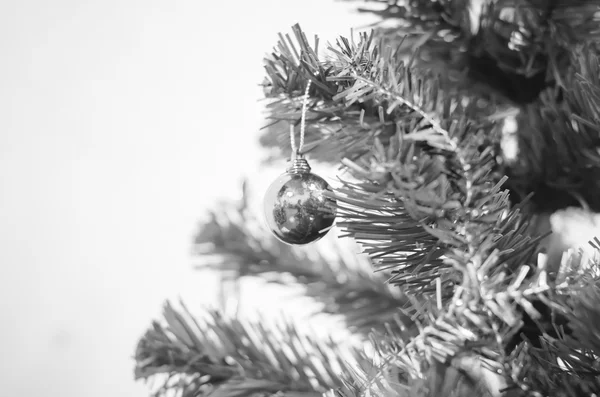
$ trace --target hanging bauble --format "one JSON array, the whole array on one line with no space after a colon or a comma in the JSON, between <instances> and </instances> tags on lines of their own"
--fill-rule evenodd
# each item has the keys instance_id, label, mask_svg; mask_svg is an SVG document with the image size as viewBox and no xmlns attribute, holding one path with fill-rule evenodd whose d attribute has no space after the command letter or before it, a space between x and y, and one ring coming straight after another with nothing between
<instances>
[{"instance_id":1,"label":"hanging bauble","mask_svg":"<svg viewBox=\"0 0 600 397\"><path fill-rule=\"evenodd\" d=\"M266 193L264 203L266 221L273 234L281 241L288 244L301 245L316 241L323 237L331 228L335 220L336 211L335 200L325 193L332 190L325 180L312 172L308 162L300 156L293 160L291 167L271 184Z\"/></svg>"}]
</instances>

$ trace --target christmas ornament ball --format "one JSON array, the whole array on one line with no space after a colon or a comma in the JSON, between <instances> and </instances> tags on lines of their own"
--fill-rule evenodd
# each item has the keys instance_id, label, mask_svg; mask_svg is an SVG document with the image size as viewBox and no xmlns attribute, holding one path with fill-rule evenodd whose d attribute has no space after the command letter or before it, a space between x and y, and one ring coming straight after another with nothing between
<instances>
[{"instance_id":1,"label":"christmas ornament ball","mask_svg":"<svg viewBox=\"0 0 600 397\"><path fill-rule=\"evenodd\" d=\"M300 158L294 160L293 165L270 185L265 195L264 205L266 222L273 233L279 240L285 243L295 245L302 245L317 241L327 233L335 221L335 200L326 196L325 192L331 190L329 184L322 178L312 173L305 159Z\"/></svg>"}]
</instances>

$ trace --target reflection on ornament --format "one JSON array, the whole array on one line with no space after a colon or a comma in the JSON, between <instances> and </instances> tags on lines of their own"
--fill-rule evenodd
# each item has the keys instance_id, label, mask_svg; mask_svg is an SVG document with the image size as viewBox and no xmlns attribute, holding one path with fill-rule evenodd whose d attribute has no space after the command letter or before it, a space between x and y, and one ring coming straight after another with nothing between
<instances>
[{"instance_id":1,"label":"reflection on ornament","mask_svg":"<svg viewBox=\"0 0 600 397\"><path fill-rule=\"evenodd\" d=\"M311 168L306 160L300 157L295 159L291 167L271 184L266 193L264 203L265 215L268 226L276 237L284 243L298 245L307 244L318 240L324 236L332 226L335 220L335 200L326 196L324 192L332 190L327 182L322 178L310 172Z\"/></svg>"}]
</instances>

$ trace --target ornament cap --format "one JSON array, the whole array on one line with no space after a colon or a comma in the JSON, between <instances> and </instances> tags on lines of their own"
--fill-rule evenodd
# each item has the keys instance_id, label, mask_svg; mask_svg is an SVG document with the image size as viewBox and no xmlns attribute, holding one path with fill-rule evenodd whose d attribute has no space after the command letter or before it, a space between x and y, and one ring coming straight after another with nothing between
<instances>
[{"instance_id":1,"label":"ornament cap","mask_svg":"<svg viewBox=\"0 0 600 397\"><path fill-rule=\"evenodd\" d=\"M291 174L299 174L308 173L312 170L306 159L301 156L303 155L297 155L296 158L292 159L292 164L288 167L286 171Z\"/></svg>"}]
</instances>

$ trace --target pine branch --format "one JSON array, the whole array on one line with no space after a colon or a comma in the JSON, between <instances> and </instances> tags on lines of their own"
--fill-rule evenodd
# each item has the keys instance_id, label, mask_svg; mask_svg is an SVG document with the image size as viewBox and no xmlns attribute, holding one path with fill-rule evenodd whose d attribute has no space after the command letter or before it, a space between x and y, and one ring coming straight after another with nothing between
<instances>
[{"instance_id":1,"label":"pine branch","mask_svg":"<svg viewBox=\"0 0 600 397\"><path fill-rule=\"evenodd\" d=\"M338 189L336 196L338 203L338 214L343 220L337 224L363 246L363 251L369 255L378 269L392 270L394 276L389 282L402 286L408 293L431 292L431 282L449 268L444 266L441 256L447 252L436 238L426 231L422 224L411 217L401 202L391 195L383 196L368 185L353 185L346 183L344 189Z\"/></svg>"},{"instance_id":2,"label":"pine branch","mask_svg":"<svg viewBox=\"0 0 600 397\"><path fill-rule=\"evenodd\" d=\"M178 391L185 396L209 395L223 397L241 396L250 393L280 393L292 395L315 396L329 389L341 387L343 379L352 379L352 368L362 362L362 356L355 351L337 346L331 341L323 342L298 334L289 323L268 330L261 321L253 323L226 317L215 311L208 312L197 322L185 307L180 312L167 303L164 313L166 326L156 322L140 341L136 353L136 379L148 379L162 373L168 379L156 394L162 395L170 390Z\"/></svg>"},{"instance_id":3,"label":"pine branch","mask_svg":"<svg viewBox=\"0 0 600 397\"><path fill-rule=\"evenodd\" d=\"M316 36L314 47L310 46L306 37L298 25L294 25L293 30L299 48L294 44L289 36L282 36L273 54L264 60L268 78L264 84L266 97L272 99L267 108L269 114L268 119L273 120L268 133L261 139L262 143L285 150L289 150L289 143L285 140L278 139L283 129L287 130L287 123L298 124L300 120L301 103L300 97L309 78L313 81L307 113L306 150L312 152L312 157L319 160L336 161L342 156L355 156L364 153L373 133L379 133L363 127L363 123L371 120L372 115L361 113L360 107L349 108L344 104L331 100L338 90L337 84L330 82L328 78L337 74L339 68L330 62L321 60L317 54L319 42ZM371 47L371 38L361 36L361 46ZM380 125L378 129L382 134L390 126ZM342 48L349 43L342 38L338 45Z\"/></svg>"},{"instance_id":4,"label":"pine branch","mask_svg":"<svg viewBox=\"0 0 600 397\"><path fill-rule=\"evenodd\" d=\"M290 246L280 242L264 229L259 221L244 207L223 206L219 211L212 212L210 221L203 225L195 240L196 254L203 258L202 268L209 268L227 274L233 272L233 278L248 277L258 277L274 283L302 285L307 295L323 304L322 312L342 316L351 331L366 335L374 328L380 328L395 317L401 315L400 309L407 303L396 290L389 289L381 275L372 275L370 263L366 259L353 263L340 250L340 245L332 244L330 248L336 260L327 258L314 249L309 250Z\"/></svg>"},{"instance_id":5,"label":"pine branch","mask_svg":"<svg viewBox=\"0 0 600 397\"><path fill-rule=\"evenodd\" d=\"M267 330L261 321L253 323L225 317L216 311L207 312L200 319L194 319L186 308L177 311L168 303L165 307L165 325L156 321L139 342L135 357L137 363L135 373L136 379L163 380L154 392L156 396L178 395L188 397L203 395L223 397L239 397L253 393L274 395L279 394L290 397L316 397L325 391L330 396L358 397L375 396L396 396L401 397L436 396L436 390L447 395L465 388L465 381L457 373L444 375L446 380L441 383L434 375L443 374L438 367L428 370L429 376L406 379L399 384L398 372L393 366L377 364L350 350L345 351L331 342L324 343L299 334L289 324Z\"/></svg>"},{"instance_id":6,"label":"pine branch","mask_svg":"<svg viewBox=\"0 0 600 397\"><path fill-rule=\"evenodd\" d=\"M491 355L493 361L505 361L497 352L515 331L520 329L521 309L531 317L539 316L533 304L541 292L553 290L546 282L548 275L543 272L530 272L528 266L535 251L536 240L530 240L527 244L512 238L517 230L525 232L527 225L518 221L514 211L510 212L506 192L499 192L500 183L491 187L483 181L491 169L473 165L475 159L482 161L486 154L476 157L477 152L470 141L472 135L457 136L456 145L446 142L446 146L439 147L459 160L453 164L453 174L459 175L464 185L458 185L456 200L458 210L449 218L454 221L441 223L437 220L436 228L424 228L450 249L443 262L460 271L461 279L452 280L449 284L458 283L462 286L453 293L450 309L435 317L431 317L420 333L409 345L412 350L435 358L442 363L454 359L464 352L485 353L465 346L475 343ZM371 162L371 170L360 170L361 175L373 181L374 194L386 195L399 178L385 177L386 165L393 164L381 151L375 153ZM363 209L382 208L374 206L375 201L364 198L345 201L353 205L361 205ZM384 240L393 238L393 232L386 236L370 237L379 244ZM406 201L410 194L403 192L397 197L393 197L391 201L400 200ZM391 95L391 91L371 82L371 86ZM439 135L447 142L452 133L444 133ZM497 218L503 212L509 214L508 219ZM478 169L479 175L472 175L470 169ZM480 217L490 209L491 217ZM429 214L424 212L420 219L426 219ZM418 180L414 175L405 180ZM392 155L397 161L402 156ZM364 217L364 211L355 211ZM446 199L439 202L447 203L451 200ZM432 314L431 307L426 313ZM423 197L436 197L430 194ZM415 363L416 357L409 362ZM404 164L402 169L409 168Z\"/></svg>"},{"instance_id":7,"label":"pine branch","mask_svg":"<svg viewBox=\"0 0 600 397\"><path fill-rule=\"evenodd\" d=\"M543 52L547 55L552 52L557 53L562 49L569 49L574 45L600 41L599 17L600 0L568 0L556 1L534 0L506 0L502 1L488 0L419 0L408 3L403 1L365 0L366 7L358 7L358 11L377 15L388 25L393 21L397 22L392 28L378 29L378 33L390 35L397 34L427 34L427 44L445 42L445 48L468 44L473 37L479 35L485 38L485 43L490 53L507 53L507 43L512 43L512 50L523 49L536 42L536 50ZM524 64L530 63L530 59L522 59ZM516 44L516 39L521 40L520 44ZM501 56L495 60L502 62ZM420 46L426 45L422 40ZM504 42L497 38L505 38ZM519 35L512 34L519 31Z\"/></svg>"},{"instance_id":8,"label":"pine branch","mask_svg":"<svg viewBox=\"0 0 600 397\"><path fill-rule=\"evenodd\" d=\"M540 292L537 297L551 308L551 329L543 323L548 320L541 315L534 316L536 326L545 331L540 335L539 341L529 340L513 352L509 362L513 369L511 376L514 382L522 388L549 392L551 389L555 396L588 395L600 389L600 330L596 324L600 314L597 303L600 298L600 279L597 272L600 262L591 263L592 275L585 268L583 262L566 260L563 264L563 271L569 272L561 278L569 281L559 286L553 286Z\"/></svg>"},{"instance_id":9,"label":"pine branch","mask_svg":"<svg viewBox=\"0 0 600 397\"><path fill-rule=\"evenodd\" d=\"M502 182L499 177L493 184L494 157L490 147L491 122L476 123L467 116L472 107L465 107L441 96L434 84L424 80L389 53L383 57L376 46L370 47L364 39L357 47L348 44L339 51L332 50L336 56L337 74L327 79L338 84L337 94L330 99L350 105L359 104L378 109L379 120L384 124L389 118L396 129L385 145L375 140L370 157L362 159L362 167L351 161L344 162L365 182L361 184L347 184L335 194L340 206L341 225L363 244L370 255L383 267L394 269L399 279L416 292L437 293L444 307L455 294L454 287L459 281L477 291L477 268L495 261L486 259L493 253L492 239L501 230L511 233L519 229L518 218L509 212L508 193L500 191ZM460 353L465 343L484 340L497 346L495 328L484 312L476 314L457 311L451 315L424 319L434 334L440 332L440 324L463 325L459 330L468 330L468 339L460 332L443 345L426 335L416 339L415 352L424 352L429 357L446 360ZM534 241L527 245L504 237L505 250L516 258L533 251ZM518 318L519 314L502 302L500 314L507 318ZM462 301L481 305L480 296L465 296ZM507 277L505 271L494 275L498 278ZM504 328L517 327L513 320ZM418 319L426 314L416 313Z\"/></svg>"},{"instance_id":10,"label":"pine branch","mask_svg":"<svg viewBox=\"0 0 600 397\"><path fill-rule=\"evenodd\" d=\"M354 2L359 1L367 5L358 8L358 12L374 14L385 20L392 20L399 21L399 25L403 26L405 29L415 31L426 31L434 29L440 30L452 28L457 26L460 19L454 10L459 11L467 12L470 5L469 1L461 0L442 0L436 1L424 0L408 2L400 1L378 0L345 0Z\"/></svg>"},{"instance_id":11,"label":"pine branch","mask_svg":"<svg viewBox=\"0 0 600 397\"><path fill-rule=\"evenodd\" d=\"M485 208L474 208L479 220L486 218L488 224L495 223L495 217L508 206L506 194L498 192L489 196L487 192L498 187L489 186L489 176L495 166L493 153L488 149L480 152L479 147L489 147L494 138L488 135L493 124L477 126L465 116L468 112L481 115L471 106L464 108L455 102L443 98L432 81L424 80L401 62L397 62L393 51L381 51L369 36L362 35L359 45L353 45L347 40L341 39L338 50L331 48L335 58L330 64L330 77L318 75L328 83L335 82L337 89L328 88L327 92L336 91L336 95L330 97L320 106L327 106L328 101L345 104L346 108L356 104L376 110L380 123L395 125L393 135L388 135L386 143L374 141L374 148L377 152L370 161L375 174L384 176L374 181L375 185L384 185L395 178L394 195L403 199L404 212L409 213L413 220L423 222L424 218L435 218L436 212L442 210L441 205L456 206L455 211L447 211L453 214L463 209L457 199L466 194L466 201L480 197ZM482 182L483 186L471 186L475 181L466 180L466 186L454 186L463 174L472 173L470 169L477 169L474 177ZM448 244L456 236L424 225L441 243ZM288 79L272 77L272 92L282 92ZM340 196L340 200L352 205L354 201L364 199L364 194L354 199L346 194L346 198ZM419 187L411 186L418 176L411 169L420 170L423 181ZM455 140L463 138L464 153L458 153ZM425 252L426 256L432 255L435 260L442 254L436 246L436 253ZM438 113L440 121L436 123L428 114ZM400 252L384 245L381 251ZM486 204L495 194L502 199ZM450 132L446 132L440 123L452 127ZM350 114L344 114L344 120L352 122ZM408 153L415 158L402 160ZM372 217L369 221L377 222L381 219ZM398 173L388 172L396 167ZM308 54L311 49L302 47ZM364 225L365 218L361 217L360 221ZM424 256L417 254L417 261ZM393 156L402 156L397 161ZM406 140L410 144L400 144ZM400 215L397 210L393 215Z\"/></svg>"},{"instance_id":12,"label":"pine branch","mask_svg":"<svg viewBox=\"0 0 600 397\"><path fill-rule=\"evenodd\" d=\"M366 6L358 11L375 13L381 17L381 26L376 29L375 36L393 47L402 44L400 53L410 57L417 52L414 65L422 69L427 69L441 74L441 84L446 92L454 91L458 95L477 96L481 99L507 101L520 105L536 102L545 89L559 85L569 65L569 52L581 43L599 43L600 0L561 1L515 0L492 1L488 0L443 0L434 2L427 0L404 2L366 1Z\"/></svg>"},{"instance_id":13,"label":"pine branch","mask_svg":"<svg viewBox=\"0 0 600 397\"><path fill-rule=\"evenodd\" d=\"M421 354L442 362L452 361L464 353L483 355L499 363L508 362L503 352L507 342L521 329L523 318L541 318L535 304L557 288L543 267L537 267L533 258L538 241L527 236L527 217L522 220L518 209L511 209L507 192L501 190L502 180L491 148L499 141L493 123L474 123L483 116L462 105L460 98L448 99L449 89L442 95L437 85L400 62L402 50L383 49L382 40L373 40L371 36L362 36L358 46L343 39L332 50L332 59L324 63L312 58L314 68L326 65L317 76L327 87L317 92L312 111L320 116L312 121L316 129L324 130L343 121L345 134L370 138L360 142L363 150L342 151L338 157L351 157L346 163L364 182L348 182L337 193L344 226L350 235L357 237L382 268L394 269L405 284L417 291L437 294L440 308L420 311L416 316L422 323L421 334L409 343L416 353L409 362L417 363ZM584 21L582 29L566 24L556 28L560 10L570 22L585 20L581 7L577 13L565 3L555 1L552 9L541 5L535 8L513 10L512 19L502 22L497 13L506 9L485 9L476 28L464 16L451 23L460 30L459 39L473 40L469 51L482 50L485 56L466 60L472 69L475 61L512 73L506 82L516 90L507 96L520 104L534 102L533 107L559 109L550 117L542 112L533 125L571 125L574 133L556 142L565 153L585 153L580 159L567 158L571 164L584 164L593 171L596 163L595 140L580 139L584 130L590 128L588 137L597 136L597 108L595 91L587 86L587 78L583 79L589 99L578 86L576 99L567 97L566 104L550 105L538 95L545 87L546 59L559 85L570 90L574 84L565 71L565 56L578 38L586 37L596 41L593 24L595 16ZM540 368L541 374L529 373L540 380L539 390L550 390L544 379L551 379L553 368ZM533 79L531 91L522 95L519 78ZM512 42L514 31L527 33L525 43ZM561 345L560 355L577 355L572 346ZM283 102L297 94L284 90L276 93ZM586 168L568 168L570 177ZM574 7L592 6L595 2L578 2ZM594 71L594 62L588 62L585 67ZM296 78L304 73L298 65ZM574 363L580 371L586 364ZM282 108L279 101L272 111ZM337 113L327 113L334 106ZM551 157L556 164L566 164ZM564 35L561 40L551 34ZM554 39L558 44L547 45ZM585 117L570 116L584 113ZM515 50L508 45L521 46Z\"/></svg>"},{"instance_id":14,"label":"pine branch","mask_svg":"<svg viewBox=\"0 0 600 397\"><path fill-rule=\"evenodd\" d=\"M399 84L397 88L405 98L420 98L420 106L426 113L440 109L444 102L436 82L436 76L422 75L398 60L400 48L385 45L371 35L359 34L359 42L341 37L335 46L330 46L323 60L319 59L314 48L310 45L297 24L293 28L300 49L295 48L290 40L281 39L275 52L264 60L268 78L264 84L266 97L272 100L267 108L269 120L273 120L263 143L289 150L289 145L283 137L288 129L287 124L276 128L282 122L298 124L300 119L301 99L307 80L313 81L307 115L306 148L316 160L337 161L343 158L354 160L368 153L376 137L386 146L394 135L398 124L408 128L413 123L418 123L422 115L406 106L397 106L391 114L385 115L382 110L387 98L378 91L370 90L363 92L351 71L367 79L392 78ZM494 114L494 107L479 108L472 105L471 112L486 115ZM350 89L351 95L340 95ZM470 102L469 98L464 98L465 103Z\"/></svg>"},{"instance_id":15,"label":"pine branch","mask_svg":"<svg viewBox=\"0 0 600 397\"><path fill-rule=\"evenodd\" d=\"M523 266L515 273L506 273L498 260L498 255L493 252L485 261L476 255L472 260L472 268L479 276L462 284L449 304L442 312L430 306L421 310L427 315L418 335L405 345L397 357L405 363L405 368L417 368L419 353L435 357L440 363L452 363L463 354L474 354L513 370L506 373L513 384L511 388L539 391L544 394L552 392L559 396L582 395L598 388L600 379L599 349L600 331L595 325L598 317L597 301L600 297L598 270L599 263L586 264L575 261L564 261L560 284L554 282L545 269L543 262L536 268ZM537 340L539 334L542 342L527 339L516 349L506 349L506 343L524 329L522 318L530 319L530 326L538 329L533 334ZM509 357L502 350L512 351ZM552 315L544 312L551 307ZM481 252L486 252L486 246L481 246Z\"/></svg>"},{"instance_id":16,"label":"pine branch","mask_svg":"<svg viewBox=\"0 0 600 397\"><path fill-rule=\"evenodd\" d=\"M561 85L562 98L549 94L542 97L539 104L531 106L520 113L517 119L519 130L519 156L523 159L519 166L511 169L510 175L517 190L523 195L536 188L540 192L532 198L540 210L552 211L569 206L583 206L595 211L600 211L600 182L597 177L600 170L600 137L597 132L600 128L600 115L597 110L600 106L599 56L598 51L590 47L575 49L572 54L572 68L563 76Z\"/></svg>"},{"instance_id":17,"label":"pine branch","mask_svg":"<svg viewBox=\"0 0 600 397\"><path fill-rule=\"evenodd\" d=\"M395 266L403 279L414 278L417 268L426 285L454 266L460 268L459 263L467 263L471 254L491 232L509 228L501 220L508 213L510 205L507 192L500 190L503 181L497 176L498 182L493 185L495 157L489 147L488 126L478 126L465 117L468 109L463 110L458 104L444 103L439 122L432 118L422 107L404 99L393 74L370 80L360 75L360 70L350 70L357 80L355 85L337 96L353 96L356 90L367 96L375 92L388 97L386 113L391 115L396 107L403 105L421 117L421 123L413 125L410 131L398 129L393 146L374 145L370 158L364 158L362 166L346 161L357 176L368 181L361 184L347 185L336 194L346 229L366 246L371 255L380 259L384 266ZM450 286L459 280L451 278L441 280ZM405 240L402 232L404 228L412 232ZM413 245L417 240L419 252L416 256ZM439 258L446 254L446 267ZM441 123L452 126L447 132ZM417 288L422 289L424 284L415 282ZM415 96L415 102L422 102L421 98ZM428 264L434 273L428 273ZM429 234L430 238L423 238L423 234ZM530 243L526 248L532 251ZM511 224L518 228L516 221Z\"/></svg>"}]
</instances>

